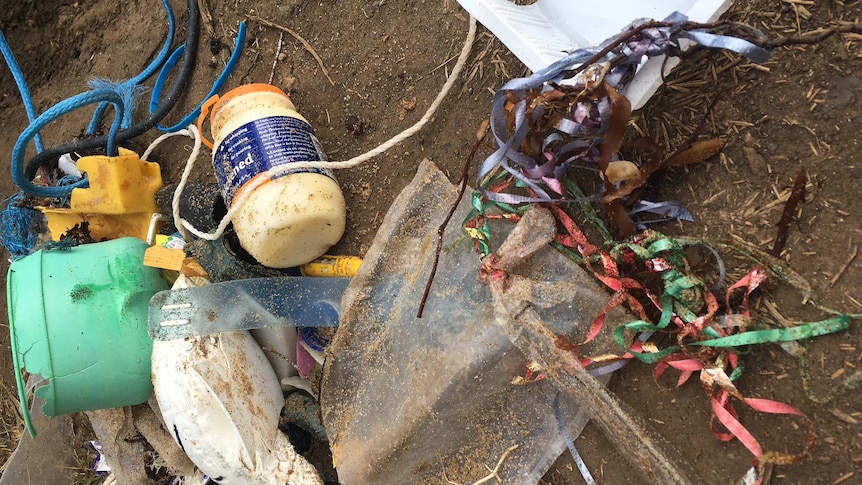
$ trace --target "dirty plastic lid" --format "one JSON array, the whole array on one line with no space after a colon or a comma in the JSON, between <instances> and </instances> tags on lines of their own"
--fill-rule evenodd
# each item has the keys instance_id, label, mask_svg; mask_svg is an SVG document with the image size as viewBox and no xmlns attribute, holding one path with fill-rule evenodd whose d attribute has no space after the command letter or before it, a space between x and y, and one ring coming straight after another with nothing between
<instances>
[{"instance_id":1,"label":"dirty plastic lid","mask_svg":"<svg viewBox=\"0 0 862 485\"><path fill-rule=\"evenodd\" d=\"M252 84L243 85L231 90L219 97L210 112L210 123L213 123L215 115L223 106L233 99L243 95L255 93L268 93L280 95L289 100L289 96L284 91L277 87L269 84L261 83L250 83Z\"/></svg>"}]
</instances>

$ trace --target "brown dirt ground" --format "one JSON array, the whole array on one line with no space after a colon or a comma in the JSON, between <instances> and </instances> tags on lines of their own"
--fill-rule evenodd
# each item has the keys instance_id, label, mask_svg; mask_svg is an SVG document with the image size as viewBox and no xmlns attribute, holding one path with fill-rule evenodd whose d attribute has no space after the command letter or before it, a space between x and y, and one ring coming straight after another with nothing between
<instances>
[{"instance_id":1,"label":"brown dirt ground","mask_svg":"<svg viewBox=\"0 0 862 485\"><path fill-rule=\"evenodd\" d=\"M857 259L832 283L862 239L862 202L857 191L862 175L862 154L857 133L862 109L862 43L858 37L836 37L814 45L780 49L761 69L722 54L684 64L638 116L638 126L670 147L686 137L703 112L704 98L723 95L702 132L705 137L722 136L728 143L722 154L705 163L666 171L652 180L653 199L679 199L693 212L697 222L656 226L668 234L732 240L736 237L769 249L787 194L799 169L808 174L808 194L790 230L783 259L812 284L821 304L853 313L862 312L862 262ZM417 121L441 87L467 32L467 17L454 0L233 1L205 0L212 15L212 37L230 47L238 22L250 13L295 30L315 48L336 84L330 84L303 45L286 35L273 83L289 91L298 109L310 120L332 159L346 159L369 150ZM122 79L138 73L159 49L166 29L158 1L58 0L51 2L0 0L0 24L23 69L39 112L84 89L87 80L94 76ZM525 68L487 31L481 28L463 76L431 124L413 138L362 167L337 174L350 208L347 234L333 252L363 255L394 196L410 181L421 158L431 158L455 181L480 123L490 113L491 92L509 78L525 74ZM844 393L823 404L810 399L802 380L800 362L774 345L755 348L745 358L747 371L738 384L744 395L781 400L802 409L813 421L819 437L804 463L775 468L771 483L859 483L862 472L862 400L857 392ZM650 366L633 364L614 377L609 387L655 425L694 470L696 483L730 484L750 465L751 457L739 443L720 443L709 433L709 404L696 381L668 392L652 383ZM781 1L739 1L728 17L749 23L773 35L816 29L834 20L862 18L859 1ZM849 331L806 342L812 394L819 402L862 364L862 333L856 321ZM248 48L226 87L268 81L280 32L250 22ZM589 426L576 443L601 483L633 483L638 476L596 427ZM768 449L798 451L805 438L803 421L740 410L742 421ZM823 313L801 304L798 292L773 280L756 299L757 318L771 323L777 318L767 310L769 302L790 322L825 319ZM27 120L9 71L1 69L0 86L0 158L6 160ZM0 364L3 386L0 463L13 448L22 428L12 403L14 392L7 336L3 334ZM185 113L203 97L229 54L228 47L212 53L204 32L192 89L182 102ZM48 127L43 133L49 146L66 141L82 132L90 113L81 110ZM177 180L189 148L181 141L169 141L156 152L166 180ZM551 484L579 483L570 458L564 455L542 481ZM352 114L364 122L365 132L355 138L345 130L344 119ZM174 0L180 38L184 35L185 4ZM212 180L211 170L201 159L192 180ZM748 263L730 259L733 274L741 275ZM9 177L1 179L0 188L5 196L14 193ZM140 150L157 134L147 133L134 148ZM417 104L401 118L402 102Z\"/></svg>"}]
</instances>

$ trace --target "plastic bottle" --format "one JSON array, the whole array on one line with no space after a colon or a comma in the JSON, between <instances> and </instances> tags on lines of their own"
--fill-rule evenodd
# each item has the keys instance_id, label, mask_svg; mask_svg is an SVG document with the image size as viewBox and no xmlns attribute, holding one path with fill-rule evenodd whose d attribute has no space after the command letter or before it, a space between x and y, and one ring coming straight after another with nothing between
<instances>
[{"instance_id":1,"label":"plastic bottle","mask_svg":"<svg viewBox=\"0 0 862 485\"><path fill-rule=\"evenodd\" d=\"M345 200L330 170L300 169L277 177L255 188L233 220L234 228L243 248L263 265L276 268L285 268L304 264L322 255L342 237L345 226ZM214 169L228 207L233 204L245 185L271 167L292 162L327 160L325 155L307 120L300 115L287 95L277 87L265 84L250 84L231 90L215 102L210 117L214 145L213 158Z\"/></svg>"}]
</instances>

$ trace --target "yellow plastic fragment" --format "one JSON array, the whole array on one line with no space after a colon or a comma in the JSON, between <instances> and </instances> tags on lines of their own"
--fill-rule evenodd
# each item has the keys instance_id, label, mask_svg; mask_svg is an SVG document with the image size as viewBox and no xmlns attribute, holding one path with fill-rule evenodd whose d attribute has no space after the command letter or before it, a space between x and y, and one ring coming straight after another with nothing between
<instances>
[{"instance_id":1,"label":"yellow plastic fragment","mask_svg":"<svg viewBox=\"0 0 862 485\"><path fill-rule=\"evenodd\" d=\"M146 240L151 215L158 211L155 201L155 193L163 185L159 164L144 161L134 152L120 147L118 157L90 156L81 158L77 164L79 171L88 173L90 188L76 188L71 193L70 208L39 208L46 216L53 240L57 240L70 229L81 222L89 222L89 232L96 241L124 237L135 237Z\"/></svg>"},{"instance_id":2,"label":"yellow plastic fragment","mask_svg":"<svg viewBox=\"0 0 862 485\"><path fill-rule=\"evenodd\" d=\"M305 276L354 277L362 263L362 259L354 256L336 256L324 255L311 262L301 265L299 271Z\"/></svg>"}]
</instances>

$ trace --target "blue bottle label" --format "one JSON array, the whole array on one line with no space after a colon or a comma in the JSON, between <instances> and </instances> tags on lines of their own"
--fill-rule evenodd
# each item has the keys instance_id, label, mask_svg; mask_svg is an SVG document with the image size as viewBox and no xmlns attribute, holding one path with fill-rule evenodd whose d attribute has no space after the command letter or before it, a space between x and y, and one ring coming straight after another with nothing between
<instances>
[{"instance_id":1,"label":"blue bottle label","mask_svg":"<svg viewBox=\"0 0 862 485\"><path fill-rule=\"evenodd\" d=\"M213 160L214 170L228 206L232 205L234 199L243 186L273 167L294 162L307 161L328 161L310 125L301 119L285 116L273 116L258 119L245 124L234 130L221 141L216 150ZM310 168L287 171L271 178L277 178L293 173L315 173L322 174L334 179L331 170Z\"/></svg>"}]
</instances>

